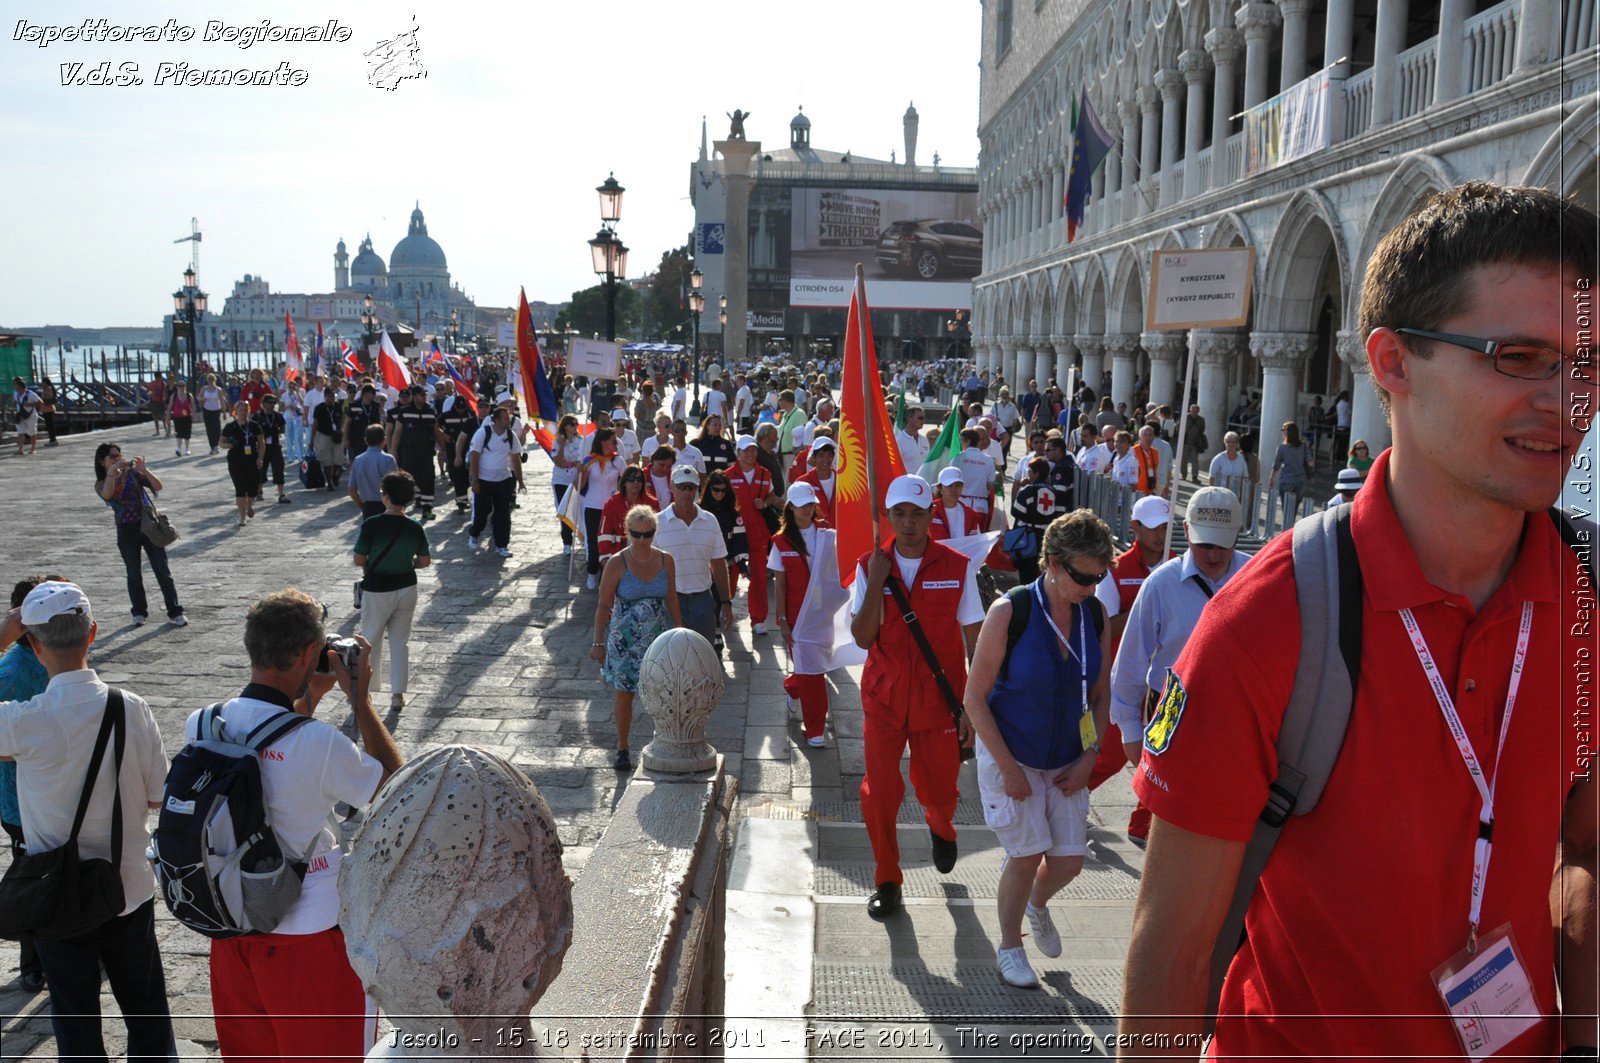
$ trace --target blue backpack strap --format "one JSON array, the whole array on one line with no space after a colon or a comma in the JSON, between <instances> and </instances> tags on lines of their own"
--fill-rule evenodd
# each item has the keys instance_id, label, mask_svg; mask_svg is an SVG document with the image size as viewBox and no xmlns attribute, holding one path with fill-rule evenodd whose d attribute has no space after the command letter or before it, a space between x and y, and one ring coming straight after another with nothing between
<instances>
[{"instance_id":1,"label":"blue backpack strap","mask_svg":"<svg viewBox=\"0 0 1600 1063\"><path fill-rule=\"evenodd\" d=\"M1013 651L1023 636L1031 618L1032 600L1032 584L1022 584L1006 592L1005 597L1011 606L1011 616L1008 624L1005 651L998 674L1001 680L1009 677L1009 665Z\"/></svg>"},{"instance_id":2,"label":"blue backpack strap","mask_svg":"<svg viewBox=\"0 0 1600 1063\"><path fill-rule=\"evenodd\" d=\"M269 718L258 725L246 736L242 744L257 752L272 745L299 727L310 722L311 718L286 710Z\"/></svg>"}]
</instances>

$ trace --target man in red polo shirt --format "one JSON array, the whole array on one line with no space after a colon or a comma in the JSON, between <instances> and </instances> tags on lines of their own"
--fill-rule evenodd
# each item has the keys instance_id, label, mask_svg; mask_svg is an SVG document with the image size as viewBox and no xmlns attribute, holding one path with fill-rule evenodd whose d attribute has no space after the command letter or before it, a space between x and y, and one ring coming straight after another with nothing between
<instances>
[{"instance_id":1,"label":"man in red polo shirt","mask_svg":"<svg viewBox=\"0 0 1600 1063\"><path fill-rule=\"evenodd\" d=\"M1596 276L1596 216L1544 190L1472 183L1431 197L1380 242L1367 268L1359 320L1372 380L1393 427L1393 447L1378 458L1350 509L1363 583L1361 669L1341 753L1314 812L1288 820L1258 884L1242 944L1225 981L1211 1053L1219 1057L1461 1057L1470 1050L1446 1011L1444 993L1482 1007L1472 1032L1494 1038L1472 1057L1554 1057L1565 1047L1596 1058L1595 860L1597 796L1587 752L1594 634L1575 640L1573 623L1593 613L1593 591L1548 515L1588 425L1568 415L1593 404L1593 370L1579 324ZM1276 740L1302 646L1289 536L1280 536L1213 599L1168 679L1161 729L1149 727L1134 788L1155 814L1127 964L1122 1031L1158 1054L1194 1054L1206 1004L1208 958L1239 875L1241 858L1277 772ZM1495 933L1506 927L1517 956L1475 988L1443 970L1479 956L1508 956Z\"/></svg>"},{"instance_id":2,"label":"man in red polo shirt","mask_svg":"<svg viewBox=\"0 0 1600 1063\"><path fill-rule=\"evenodd\" d=\"M959 727L887 584L897 580L958 700L963 696L967 663L985 614L966 556L929 537L933 490L919 475L897 476L886 491L885 506L894 537L888 549L880 547L859 559L851 592L852 636L868 653L860 683L864 716L865 774L860 791L865 824L876 862L876 890L867 903L870 916L883 919L901 910L901 876L896 821L905 788L900 768L901 757L909 744L911 781L930 829L935 867L944 874L953 869L957 856L954 821L961 744L970 741L970 728L963 714Z\"/></svg>"},{"instance_id":3,"label":"man in red polo shirt","mask_svg":"<svg viewBox=\"0 0 1600 1063\"><path fill-rule=\"evenodd\" d=\"M834 523L834 500L837 482L834 470L836 454L836 445L833 439L819 435L811 444L809 454L810 470L791 481L797 483L803 482L812 485L818 495L819 516L830 525Z\"/></svg>"}]
</instances>

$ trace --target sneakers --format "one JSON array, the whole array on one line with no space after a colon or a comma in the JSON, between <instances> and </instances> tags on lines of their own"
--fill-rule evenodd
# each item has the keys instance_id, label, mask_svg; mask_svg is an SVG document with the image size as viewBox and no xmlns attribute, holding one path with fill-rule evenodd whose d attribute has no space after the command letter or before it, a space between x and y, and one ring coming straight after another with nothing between
<instances>
[{"instance_id":1,"label":"sneakers","mask_svg":"<svg viewBox=\"0 0 1600 1063\"><path fill-rule=\"evenodd\" d=\"M188 626L188 621L185 615L180 614L170 617L168 622L171 626L180 628Z\"/></svg>"},{"instance_id":2,"label":"sneakers","mask_svg":"<svg viewBox=\"0 0 1600 1063\"><path fill-rule=\"evenodd\" d=\"M1025 949L1021 946L1011 948L1002 948L997 951L997 964L1001 977L1008 985L1018 988L1039 988L1039 981L1027 959Z\"/></svg>"},{"instance_id":3,"label":"sneakers","mask_svg":"<svg viewBox=\"0 0 1600 1063\"><path fill-rule=\"evenodd\" d=\"M1033 937L1035 946L1042 955L1048 958L1058 958L1062 952L1062 944L1060 936L1048 908L1035 908L1030 902L1025 909L1031 933Z\"/></svg>"},{"instance_id":4,"label":"sneakers","mask_svg":"<svg viewBox=\"0 0 1600 1063\"><path fill-rule=\"evenodd\" d=\"M512 552L509 548L501 547L496 549L496 554L502 558L509 558L513 556Z\"/></svg>"},{"instance_id":5,"label":"sneakers","mask_svg":"<svg viewBox=\"0 0 1600 1063\"><path fill-rule=\"evenodd\" d=\"M807 738L807 744L813 748L826 748L826 739L824 735L815 735Z\"/></svg>"},{"instance_id":6,"label":"sneakers","mask_svg":"<svg viewBox=\"0 0 1600 1063\"><path fill-rule=\"evenodd\" d=\"M395 693L391 695L390 704L390 708L394 711L399 711L403 709L405 704L405 695L402 693Z\"/></svg>"},{"instance_id":7,"label":"sneakers","mask_svg":"<svg viewBox=\"0 0 1600 1063\"><path fill-rule=\"evenodd\" d=\"M291 498L286 494L281 494L277 499L277 504L287 504L291 502Z\"/></svg>"},{"instance_id":8,"label":"sneakers","mask_svg":"<svg viewBox=\"0 0 1600 1063\"><path fill-rule=\"evenodd\" d=\"M633 770L633 764L630 757L629 750L618 750L613 761L613 766L616 770L629 771Z\"/></svg>"},{"instance_id":9,"label":"sneakers","mask_svg":"<svg viewBox=\"0 0 1600 1063\"><path fill-rule=\"evenodd\" d=\"M419 522L427 522L432 520L434 516L432 507L424 507L419 518Z\"/></svg>"},{"instance_id":10,"label":"sneakers","mask_svg":"<svg viewBox=\"0 0 1600 1063\"><path fill-rule=\"evenodd\" d=\"M875 919L886 919L902 910L902 890L899 883L879 883L876 890L870 897L867 903L869 916Z\"/></svg>"},{"instance_id":11,"label":"sneakers","mask_svg":"<svg viewBox=\"0 0 1600 1063\"><path fill-rule=\"evenodd\" d=\"M175 448L174 455L181 457L182 455L182 450L180 446L179 448Z\"/></svg>"},{"instance_id":12,"label":"sneakers","mask_svg":"<svg viewBox=\"0 0 1600 1063\"><path fill-rule=\"evenodd\" d=\"M953 870L956 864L958 855L957 842L952 839L945 839L933 832L930 827L933 861L936 868L941 874L948 874Z\"/></svg>"},{"instance_id":13,"label":"sneakers","mask_svg":"<svg viewBox=\"0 0 1600 1063\"><path fill-rule=\"evenodd\" d=\"M587 577L586 584L586 589L591 590L597 589L598 581L596 576L591 574Z\"/></svg>"},{"instance_id":14,"label":"sneakers","mask_svg":"<svg viewBox=\"0 0 1600 1063\"><path fill-rule=\"evenodd\" d=\"M753 635L760 636L767 634L767 629L765 623L757 623L753 625Z\"/></svg>"},{"instance_id":15,"label":"sneakers","mask_svg":"<svg viewBox=\"0 0 1600 1063\"><path fill-rule=\"evenodd\" d=\"M134 614L132 617L133 626L137 627L142 626L148 621L148 616L141 614Z\"/></svg>"},{"instance_id":16,"label":"sneakers","mask_svg":"<svg viewBox=\"0 0 1600 1063\"><path fill-rule=\"evenodd\" d=\"M477 537L469 535L467 539L467 546L469 550L476 550L480 548L480 542Z\"/></svg>"},{"instance_id":17,"label":"sneakers","mask_svg":"<svg viewBox=\"0 0 1600 1063\"><path fill-rule=\"evenodd\" d=\"M571 556L575 550L571 543L564 544L563 552L564 556Z\"/></svg>"},{"instance_id":18,"label":"sneakers","mask_svg":"<svg viewBox=\"0 0 1600 1063\"><path fill-rule=\"evenodd\" d=\"M803 719L802 707L800 701L791 696L786 698L789 720L798 721Z\"/></svg>"}]
</instances>

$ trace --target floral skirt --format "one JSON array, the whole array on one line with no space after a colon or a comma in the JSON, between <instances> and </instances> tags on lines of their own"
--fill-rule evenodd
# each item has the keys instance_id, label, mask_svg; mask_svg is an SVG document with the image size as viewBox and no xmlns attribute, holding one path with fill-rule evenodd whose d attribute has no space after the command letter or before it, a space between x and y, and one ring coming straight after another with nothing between
<instances>
[{"instance_id":1,"label":"floral skirt","mask_svg":"<svg viewBox=\"0 0 1600 1063\"><path fill-rule=\"evenodd\" d=\"M603 679L614 691L637 692L642 657L656 637L669 626L664 597L646 597L634 600L616 599L606 636L606 657L601 670Z\"/></svg>"}]
</instances>

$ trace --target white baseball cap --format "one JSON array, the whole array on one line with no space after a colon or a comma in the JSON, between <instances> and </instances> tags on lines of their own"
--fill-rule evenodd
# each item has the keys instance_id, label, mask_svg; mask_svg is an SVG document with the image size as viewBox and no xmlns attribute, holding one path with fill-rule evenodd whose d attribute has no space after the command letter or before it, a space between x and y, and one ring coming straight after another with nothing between
<instances>
[{"instance_id":1,"label":"white baseball cap","mask_svg":"<svg viewBox=\"0 0 1600 1063\"><path fill-rule=\"evenodd\" d=\"M50 581L40 584L27 594L21 606L21 621L24 626L38 626L46 624L55 617L69 612L90 613L90 603L84 592L75 583Z\"/></svg>"},{"instance_id":2,"label":"white baseball cap","mask_svg":"<svg viewBox=\"0 0 1600 1063\"><path fill-rule=\"evenodd\" d=\"M787 503L797 508L811 504L817 504L819 500L816 490L810 483L798 482L789 486L787 494Z\"/></svg>"},{"instance_id":3,"label":"white baseball cap","mask_svg":"<svg viewBox=\"0 0 1600 1063\"><path fill-rule=\"evenodd\" d=\"M747 448L756 446L756 441L753 436L746 434L739 435L735 442L735 451L741 451Z\"/></svg>"},{"instance_id":4,"label":"white baseball cap","mask_svg":"<svg viewBox=\"0 0 1600 1063\"><path fill-rule=\"evenodd\" d=\"M920 475L908 474L894 479L888 487L885 502L885 508L890 509L901 503L910 503L924 509L931 508L933 497L932 487Z\"/></svg>"},{"instance_id":5,"label":"white baseball cap","mask_svg":"<svg viewBox=\"0 0 1600 1063\"><path fill-rule=\"evenodd\" d=\"M950 465L941 470L938 476L938 482L940 486L964 485L964 477L960 468L955 465Z\"/></svg>"},{"instance_id":6,"label":"white baseball cap","mask_svg":"<svg viewBox=\"0 0 1600 1063\"><path fill-rule=\"evenodd\" d=\"M700 479L699 475L694 466L686 464L679 464L674 467L671 474L671 481L674 485L681 484L693 484L698 486Z\"/></svg>"},{"instance_id":7,"label":"white baseball cap","mask_svg":"<svg viewBox=\"0 0 1600 1063\"><path fill-rule=\"evenodd\" d=\"M623 408L619 408L612 411L611 418L612 422L625 421L629 419L627 412Z\"/></svg>"},{"instance_id":8,"label":"white baseball cap","mask_svg":"<svg viewBox=\"0 0 1600 1063\"><path fill-rule=\"evenodd\" d=\"M1211 486L1196 491L1189 501L1186 513L1186 525L1190 544L1234 548L1242 520L1242 509L1239 501L1232 491L1225 487Z\"/></svg>"},{"instance_id":9,"label":"white baseball cap","mask_svg":"<svg viewBox=\"0 0 1600 1063\"><path fill-rule=\"evenodd\" d=\"M810 448L813 453L820 452L824 450L833 450L837 449L837 444L831 437L823 436L815 439Z\"/></svg>"},{"instance_id":10,"label":"white baseball cap","mask_svg":"<svg viewBox=\"0 0 1600 1063\"><path fill-rule=\"evenodd\" d=\"M1169 523L1171 514L1170 503L1164 498L1153 495L1147 495L1137 500L1131 509L1131 520L1149 528L1163 527Z\"/></svg>"},{"instance_id":11,"label":"white baseball cap","mask_svg":"<svg viewBox=\"0 0 1600 1063\"><path fill-rule=\"evenodd\" d=\"M508 391L503 391L496 394L495 401L496 405L514 401L514 397L512 393Z\"/></svg>"}]
</instances>

